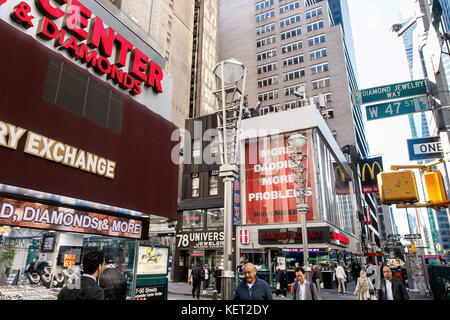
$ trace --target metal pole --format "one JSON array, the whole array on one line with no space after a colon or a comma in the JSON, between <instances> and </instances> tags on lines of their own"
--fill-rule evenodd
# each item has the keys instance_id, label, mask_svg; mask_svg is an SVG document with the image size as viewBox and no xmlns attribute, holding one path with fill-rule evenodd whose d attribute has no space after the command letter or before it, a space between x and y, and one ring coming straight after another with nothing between
<instances>
[{"instance_id":1,"label":"metal pole","mask_svg":"<svg viewBox=\"0 0 450 320\"><path fill-rule=\"evenodd\" d=\"M234 180L234 176L224 176L224 209L225 213L224 222L224 234L225 238L224 245L224 273L222 279L222 291L221 300L231 300L233 295L233 281L234 273L232 269L232 215L233 217L232 208L232 191Z\"/></svg>"}]
</instances>

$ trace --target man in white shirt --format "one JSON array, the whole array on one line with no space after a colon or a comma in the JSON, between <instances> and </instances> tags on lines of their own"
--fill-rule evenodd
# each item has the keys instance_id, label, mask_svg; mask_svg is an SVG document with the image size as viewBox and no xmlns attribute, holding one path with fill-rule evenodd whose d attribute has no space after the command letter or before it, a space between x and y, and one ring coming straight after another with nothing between
<instances>
[{"instance_id":1,"label":"man in white shirt","mask_svg":"<svg viewBox=\"0 0 450 320\"><path fill-rule=\"evenodd\" d=\"M343 267L341 263L336 269L336 276L338 280L338 294L341 294L342 290L344 295L345 293L346 295L346 289L345 284L347 276Z\"/></svg>"},{"instance_id":2,"label":"man in white shirt","mask_svg":"<svg viewBox=\"0 0 450 320\"><path fill-rule=\"evenodd\" d=\"M295 272L297 280L294 285L293 290L293 300L319 300L318 295L316 287L314 283L307 281L305 275L305 271L301 268L297 268Z\"/></svg>"}]
</instances>

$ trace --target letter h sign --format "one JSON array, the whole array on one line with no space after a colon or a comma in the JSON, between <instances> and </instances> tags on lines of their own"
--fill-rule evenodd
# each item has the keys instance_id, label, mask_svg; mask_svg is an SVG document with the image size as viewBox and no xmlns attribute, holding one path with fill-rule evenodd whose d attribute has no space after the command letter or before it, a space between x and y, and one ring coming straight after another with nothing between
<instances>
[{"instance_id":1,"label":"letter h sign","mask_svg":"<svg viewBox=\"0 0 450 320\"><path fill-rule=\"evenodd\" d=\"M240 232L240 243L243 244L249 244L249 229L241 229Z\"/></svg>"}]
</instances>

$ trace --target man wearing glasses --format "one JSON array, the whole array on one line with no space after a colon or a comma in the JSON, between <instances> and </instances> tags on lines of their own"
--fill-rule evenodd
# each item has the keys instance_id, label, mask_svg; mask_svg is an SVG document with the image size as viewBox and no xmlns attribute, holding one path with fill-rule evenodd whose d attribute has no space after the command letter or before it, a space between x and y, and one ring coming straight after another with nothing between
<instances>
[{"instance_id":1,"label":"man wearing glasses","mask_svg":"<svg viewBox=\"0 0 450 320\"><path fill-rule=\"evenodd\" d=\"M272 292L269 286L265 280L259 279L256 275L257 271L255 267L252 263L246 263L243 268L245 280L239 283L234 295L233 300L273 300Z\"/></svg>"}]
</instances>

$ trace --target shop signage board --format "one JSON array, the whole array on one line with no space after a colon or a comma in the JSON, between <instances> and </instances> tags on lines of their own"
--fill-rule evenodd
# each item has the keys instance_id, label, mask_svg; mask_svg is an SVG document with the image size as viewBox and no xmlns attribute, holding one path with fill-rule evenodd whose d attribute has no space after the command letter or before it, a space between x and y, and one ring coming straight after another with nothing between
<instances>
[{"instance_id":1,"label":"shop signage board","mask_svg":"<svg viewBox=\"0 0 450 320\"><path fill-rule=\"evenodd\" d=\"M151 275L166 274L168 267L168 248L164 247L144 246L140 246L138 254L137 275Z\"/></svg>"},{"instance_id":2,"label":"shop signage board","mask_svg":"<svg viewBox=\"0 0 450 320\"><path fill-rule=\"evenodd\" d=\"M246 154L245 168L246 182L246 224L253 224L284 223L293 223L302 221L301 213L297 212L297 203L296 205L297 194L294 183L295 174L291 170L292 163L289 161L288 152L291 147L287 146L286 142L290 134L262 137L258 138L258 141L247 141L245 146ZM312 186L314 179L313 171L309 169L307 183L307 193L311 194L307 199L309 210L306 216L306 220L312 220L313 216L313 207L312 200L315 196ZM312 154L310 142L303 147L304 154ZM311 131L302 131L301 134L308 138L309 141L312 141ZM308 157L307 162L307 168L313 168L312 157Z\"/></svg>"},{"instance_id":3,"label":"shop signage board","mask_svg":"<svg viewBox=\"0 0 450 320\"><path fill-rule=\"evenodd\" d=\"M111 216L92 212L88 212L60 207L50 206L33 202L27 202L4 198L0 198L0 224L4 224L16 227L32 228L82 233L103 235L107 236L140 239L143 234L143 221Z\"/></svg>"},{"instance_id":4,"label":"shop signage board","mask_svg":"<svg viewBox=\"0 0 450 320\"><path fill-rule=\"evenodd\" d=\"M290 228L288 229L258 229L258 242L260 245L281 244L302 244L302 228ZM308 238L308 243L330 243L331 239L330 227L313 227L307 228Z\"/></svg>"},{"instance_id":5,"label":"shop signage board","mask_svg":"<svg viewBox=\"0 0 450 320\"><path fill-rule=\"evenodd\" d=\"M431 159L442 158L443 156L443 150L441 141L439 136L435 136L433 137L429 137L413 139L408 139L407 141L409 157L411 161Z\"/></svg>"},{"instance_id":6,"label":"shop signage board","mask_svg":"<svg viewBox=\"0 0 450 320\"><path fill-rule=\"evenodd\" d=\"M41 252L53 252L54 250L56 238L56 234L52 233L54 234L44 234L42 239Z\"/></svg>"},{"instance_id":7,"label":"shop signage board","mask_svg":"<svg viewBox=\"0 0 450 320\"><path fill-rule=\"evenodd\" d=\"M383 171L382 156L378 157L370 158L359 160L359 164L361 175L361 181L362 189L363 193L377 193L378 191L377 174Z\"/></svg>"},{"instance_id":8,"label":"shop signage board","mask_svg":"<svg viewBox=\"0 0 450 320\"><path fill-rule=\"evenodd\" d=\"M135 299L138 300L164 300L164 296L165 286L147 286L143 287L136 287L135 292Z\"/></svg>"},{"instance_id":9,"label":"shop signage board","mask_svg":"<svg viewBox=\"0 0 450 320\"><path fill-rule=\"evenodd\" d=\"M223 248L224 235L224 231L199 231L185 232L183 231L176 234L177 242L176 241L177 248L183 249L187 248L192 249L218 249Z\"/></svg>"},{"instance_id":10,"label":"shop signage board","mask_svg":"<svg viewBox=\"0 0 450 320\"><path fill-rule=\"evenodd\" d=\"M354 105L361 105L386 100L390 100L403 98L427 94L427 81L424 79L420 80L417 80L381 86L357 91L353 92L352 97Z\"/></svg>"},{"instance_id":11,"label":"shop signage board","mask_svg":"<svg viewBox=\"0 0 450 320\"><path fill-rule=\"evenodd\" d=\"M425 111L429 110L428 105L427 96L421 96L419 97L411 98L398 101L368 106L366 108L367 121L374 120L407 114Z\"/></svg>"}]
</instances>

